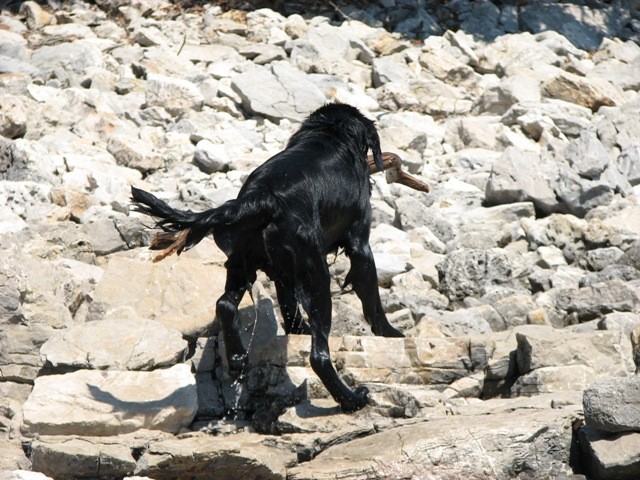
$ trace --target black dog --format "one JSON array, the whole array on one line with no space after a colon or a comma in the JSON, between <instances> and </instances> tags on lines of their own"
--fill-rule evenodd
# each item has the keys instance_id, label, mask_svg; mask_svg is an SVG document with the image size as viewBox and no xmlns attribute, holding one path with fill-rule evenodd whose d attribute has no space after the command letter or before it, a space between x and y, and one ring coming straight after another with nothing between
<instances>
[{"instance_id":1,"label":"black dog","mask_svg":"<svg viewBox=\"0 0 640 480\"><path fill-rule=\"evenodd\" d=\"M344 104L328 104L312 113L290 139L286 148L252 172L236 198L219 207L200 213L177 211L147 192L132 187L132 195L138 211L158 218L157 226L165 230L154 238L151 248L164 250L157 259L191 248L210 233L228 258L225 292L217 303L217 314L221 321L230 372L235 376L241 372L247 359L247 352L241 340L237 323L237 307L244 294L256 279L256 269L262 270L275 282L286 333L310 333L312 337L310 365L343 411L354 411L366 406L368 390L364 386L352 391L339 378L331 362L328 341L331 324L330 276L326 260L326 254L342 247L352 263L344 285L351 284L362 303L364 315L376 336L401 337L402 333L390 325L384 313L379 296L375 263L369 244L371 218L369 169L367 155L369 148L379 169L383 169L379 137L374 124L355 108ZM303 322L298 306L298 301L308 315L309 327Z\"/></svg>"}]
</instances>

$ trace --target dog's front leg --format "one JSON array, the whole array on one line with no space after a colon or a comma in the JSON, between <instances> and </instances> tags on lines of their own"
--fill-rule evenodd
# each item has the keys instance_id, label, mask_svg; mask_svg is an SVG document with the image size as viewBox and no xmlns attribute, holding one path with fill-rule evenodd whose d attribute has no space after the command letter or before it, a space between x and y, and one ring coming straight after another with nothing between
<instances>
[{"instance_id":1,"label":"dog's front leg","mask_svg":"<svg viewBox=\"0 0 640 480\"><path fill-rule=\"evenodd\" d=\"M331 361L328 339L331 327L331 311L332 307L330 295L330 277L326 262L318 256L314 267L307 270L299 296L302 304L308 315L312 340L310 358L311 367L318 376L335 401L339 403L343 411L352 412L363 408L367 403L368 388L361 386L353 391L340 379Z\"/></svg>"},{"instance_id":2,"label":"dog's front leg","mask_svg":"<svg viewBox=\"0 0 640 480\"><path fill-rule=\"evenodd\" d=\"M345 286L350 283L362 303L364 318L371 326L373 335L389 337L405 337L402 333L390 324L384 312L379 294L375 261L369 244L362 241L362 235L353 235L348 238L346 253L350 259L351 267L345 279Z\"/></svg>"}]
</instances>

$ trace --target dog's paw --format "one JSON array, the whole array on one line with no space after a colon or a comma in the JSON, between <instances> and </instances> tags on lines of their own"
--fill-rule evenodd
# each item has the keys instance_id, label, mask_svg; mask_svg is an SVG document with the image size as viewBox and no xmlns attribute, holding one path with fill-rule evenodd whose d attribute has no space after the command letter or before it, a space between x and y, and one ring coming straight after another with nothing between
<instances>
[{"instance_id":1,"label":"dog's paw","mask_svg":"<svg viewBox=\"0 0 640 480\"><path fill-rule=\"evenodd\" d=\"M245 352L244 354L236 354L232 355L227 359L228 363L228 368L229 374L232 379L237 380L241 379L247 364L248 360L248 356Z\"/></svg>"},{"instance_id":2,"label":"dog's paw","mask_svg":"<svg viewBox=\"0 0 640 480\"><path fill-rule=\"evenodd\" d=\"M393 327L389 325L389 327L383 332L382 336L390 338L402 338L406 336L401 332Z\"/></svg>"},{"instance_id":3,"label":"dog's paw","mask_svg":"<svg viewBox=\"0 0 640 480\"><path fill-rule=\"evenodd\" d=\"M353 391L353 395L346 400L341 403L341 407L342 411L347 413L354 412L363 408L367 405L368 401L368 395L369 391L367 387L363 386L359 386Z\"/></svg>"}]
</instances>

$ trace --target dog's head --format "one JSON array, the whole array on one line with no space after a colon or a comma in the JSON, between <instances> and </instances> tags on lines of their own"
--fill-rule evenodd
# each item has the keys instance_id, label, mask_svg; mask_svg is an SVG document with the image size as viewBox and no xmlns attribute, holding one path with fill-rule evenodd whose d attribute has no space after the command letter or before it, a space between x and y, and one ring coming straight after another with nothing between
<instances>
[{"instance_id":1,"label":"dog's head","mask_svg":"<svg viewBox=\"0 0 640 480\"><path fill-rule=\"evenodd\" d=\"M289 140L288 146L293 146L307 133L321 129L343 138L352 145L357 154L364 159L367 155L368 151L371 150L376 164L381 172L384 168L379 136L373 121L364 116L358 109L348 104L330 103L314 111L303 123L298 131Z\"/></svg>"}]
</instances>

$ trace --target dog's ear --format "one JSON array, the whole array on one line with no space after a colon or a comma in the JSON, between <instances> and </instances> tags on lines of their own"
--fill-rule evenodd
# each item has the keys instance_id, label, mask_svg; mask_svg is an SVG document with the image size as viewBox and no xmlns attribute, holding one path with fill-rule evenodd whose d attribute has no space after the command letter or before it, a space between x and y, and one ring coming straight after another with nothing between
<instances>
[{"instance_id":1,"label":"dog's ear","mask_svg":"<svg viewBox=\"0 0 640 480\"><path fill-rule=\"evenodd\" d=\"M367 127L367 144L373 155L374 160L379 170L382 171L384 170L384 165L383 165L381 148L380 143L380 139L375 125L372 121Z\"/></svg>"}]
</instances>

